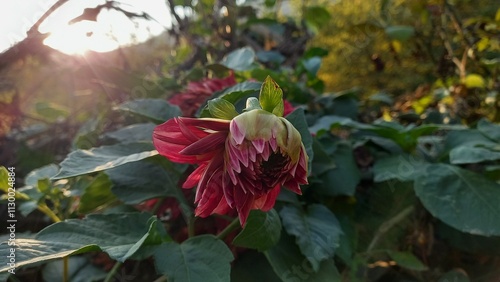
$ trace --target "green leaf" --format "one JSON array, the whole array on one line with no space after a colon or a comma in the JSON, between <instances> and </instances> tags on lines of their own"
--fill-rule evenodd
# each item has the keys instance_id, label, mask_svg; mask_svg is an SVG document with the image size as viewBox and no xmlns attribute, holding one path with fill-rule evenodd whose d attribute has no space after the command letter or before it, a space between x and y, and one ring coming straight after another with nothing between
<instances>
[{"instance_id":1,"label":"green leaf","mask_svg":"<svg viewBox=\"0 0 500 282\"><path fill-rule=\"evenodd\" d=\"M219 94L218 97L225 100L234 105L237 105L237 103L250 96L257 96L263 83L253 82L244 82L235 85L226 89ZM207 104L200 113L200 117L212 117L210 113ZM242 106L238 109L243 109L245 105L241 102Z\"/></svg>"},{"instance_id":2,"label":"green leaf","mask_svg":"<svg viewBox=\"0 0 500 282\"><path fill-rule=\"evenodd\" d=\"M158 233L166 234L161 223L156 217L143 213L130 213L128 214L92 214L83 219L72 219L50 225L38 233L35 239L26 239L16 238L16 244L18 251L16 255L16 263L17 267L64 257L73 254L101 250L106 252L113 259L122 262L129 258L133 258L137 254L141 253L141 248L150 245L159 245L169 238L165 235L158 237ZM5 242L0 245L0 252L7 253L10 247ZM1 264L0 272L6 271L9 267Z\"/></svg>"},{"instance_id":3,"label":"green leaf","mask_svg":"<svg viewBox=\"0 0 500 282\"><path fill-rule=\"evenodd\" d=\"M316 76L318 71L319 71L321 64L322 61L320 57L311 57L313 58L309 58L302 61L302 64L307 71L311 76Z\"/></svg>"},{"instance_id":4,"label":"green leaf","mask_svg":"<svg viewBox=\"0 0 500 282\"><path fill-rule=\"evenodd\" d=\"M76 256L68 258L68 280L72 282L77 282L100 281L106 278L107 273L99 267L92 264L92 262L89 257L79 256ZM62 281L61 275L64 271L64 263L62 259L48 262L43 268L42 273L43 281L50 281L57 282Z\"/></svg>"},{"instance_id":5,"label":"green leaf","mask_svg":"<svg viewBox=\"0 0 500 282\"><path fill-rule=\"evenodd\" d=\"M412 181L419 177L422 174L426 167L427 163L424 161L411 155L403 154L397 155L391 155L387 157L379 159L376 161L373 167L374 179L375 182L381 182L396 179L402 182L407 181Z\"/></svg>"},{"instance_id":6,"label":"green leaf","mask_svg":"<svg viewBox=\"0 0 500 282\"><path fill-rule=\"evenodd\" d=\"M298 108L291 113L286 116L286 119L297 129L301 136L302 142L304 146L309 159L308 167L311 168L314 157L313 144L313 139L309 131L305 116L304 109ZM311 171L311 169L308 170Z\"/></svg>"},{"instance_id":7,"label":"green leaf","mask_svg":"<svg viewBox=\"0 0 500 282\"><path fill-rule=\"evenodd\" d=\"M36 187L38 186L38 181L44 179L49 179L57 174L59 168L56 164L50 164L36 169L27 174L25 178L25 185Z\"/></svg>"},{"instance_id":8,"label":"green leaf","mask_svg":"<svg viewBox=\"0 0 500 282\"><path fill-rule=\"evenodd\" d=\"M414 187L416 194L420 199L422 203L431 214L451 226L463 232L479 235L488 236L500 236L500 204L500 185L490 180L479 174L450 165L442 164L434 164L427 166L424 173L425 177L420 177L416 179Z\"/></svg>"},{"instance_id":9,"label":"green leaf","mask_svg":"<svg viewBox=\"0 0 500 282\"><path fill-rule=\"evenodd\" d=\"M37 114L41 116L45 119L51 121L55 121L61 118L65 118L69 116L70 111L66 107L49 102L39 102L35 104L35 110Z\"/></svg>"},{"instance_id":10,"label":"green leaf","mask_svg":"<svg viewBox=\"0 0 500 282\"><path fill-rule=\"evenodd\" d=\"M305 11L305 12L303 16L304 19L309 25L316 32L323 27L328 23L331 17L330 13L324 7L318 6L309 6Z\"/></svg>"},{"instance_id":11,"label":"green leaf","mask_svg":"<svg viewBox=\"0 0 500 282\"><path fill-rule=\"evenodd\" d=\"M336 168L337 167L335 163L325 150L325 149L321 143L315 138L313 138L312 146L314 154L314 158L312 162L311 171L314 175L320 175L324 173L332 170Z\"/></svg>"},{"instance_id":12,"label":"green leaf","mask_svg":"<svg viewBox=\"0 0 500 282\"><path fill-rule=\"evenodd\" d=\"M463 272L464 271L460 269L458 270L453 270L446 273L442 276L439 278L438 282L469 282L471 281L467 275L467 274Z\"/></svg>"},{"instance_id":13,"label":"green leaf","mask_svg":"<svg viewBox=\"0 0 500 282\"><path fill-rule=\"evenodd\" d=\"M450 160L450 163L455 164L464 164L477 163L481 162L488 161L500 160L500 152L496 152L483 147L458 146L452 149L449 156Z\"/></svg>"},{"instance_id":14,"label":"green leaf","mask_svg":"<svg viewBox=\"0 0 500 282\"><path fill-rule=\"evenodd\" d=\"M221 64L231 69L238 71L244 71L250 69L254 62L255 56L255 52L249 47L245 47L233 51L226 56L222 61Z\"/></svg>"},{"instance_id":15,"label":"green leaf","mask_svg":"<svg viewBox=\"0 0 500 282\"><path fill-rule=\"evenodd\" d=\"M139 116L144 117L156 123L162 123L173 117L179 116L182 114L180 109L176 106L169 104L166 100L162 99L138 99L134 100L128 101L118 106L117 105L117 109L123 111L131 113Z\"/></svg>"},{"instance_id":16,"label":"green leaf","mask_svg":"<svg viewBox=\"0 0 500 282\"><path fill-rule=\"evenodd\" d=\"M237 246L256 249L260 251L266 250L275 245L279 241L281 234L281 222L278 213L272 208L268 213L257 210L252 210L247 220L245 227L233 240L233 244Z\"/></svg>"},{"instance_id":17,"label":"green leaf","mask_svg":"<svg viewBox=\"0 0 500 282\"><path fill-rule=\"evenodd\" d=\"M308 282L332 282L341 281L341 277L334 263L333 259L328 259L321 262L318 269L314 270L307 258L302 255L298 247L294 243L292 237L284 233L283 232L280 242L275 246L269 250L265 251L265 255L277 275L285 282L307 281Z\"/></svg>"},{"instance_id":18,"label":"green leaf","mask_svg":"<svg viewBox=\"0 0 500 282\"><path fill-rule=\"evenodd\" d=\"M128 163L151 157L158 154L151 143L141 143L137 143L119 144L95 148L88 150L78 150L71 153L66 157L60 165L61 168L58 174L53 177L53 179L59 179L72 177L101 171L119 166Z\"/></svg>"},{"instance_id":19,"label":"green leaf","mask_svg":"<svg viewBox=\"0 0 500 282\"><path fill-rule=\"evenodd\" d=\"M253 282L257 281L274 282L283 282L275 273L273 269L267 260L263 253L251 250L249 250L244 252L238 253L238 257L232 265L231 270L231 281L244 282Z\"/></svg>"},{"instance_id":20,"label":"green leaf","mask_svg":"<svg viewBox=\"0 0 500 282\"><path fill-rule=\"evenodd\" d=\"M111 192L111 188L112 184L108 177L104 174L99 174L86 188L80 200L80 204L78 207L78 212L85 214L96 210L97 209L102 208L117 200L116 196Z\"/></svg>"},{"instance_id":21,"label":"green leaf","mask_svg":"<svg viewBox=\"0 0 500 282\"><path fill-rule=\"evenodd\" d=\"M283 63L286 59L280 52L276 51L258 51L256 54L257 57L259 61L266 63L270 62L273 63L279 64Z\"/></svg>"},{"instance_id":22,"label":"green leaf","mask_svg":"<svg viewBox=\"0 0 500 282\"><path fill-rule=\"evenodd\" d=\"M224 99L220 98L215 98L208 101L208 109L212 117L220 119L231 120L238 115L238 113L235 108L233 104Z\"/></svg>"},{"instance_id":23,"label":"green leaf","mask_svg":"<svg viewBox=\"0 0 500 282\"><path fill-rule=\"evenodd\" d=\"M389 38L388 39L402 41L400 42L406 41L412 37L415 33L415 31L414 27L410 26L390 26L385 28L385 32Z\"/></svg>"},{"instance_id":24,"label":"green leaf","mask_svg":"<svg viewBox=\"0 0 500 282\"><path fill-rule=\"evenodd\" d=\"M445 147L450 150L457 147L464 146L474 147L477 146L492 146L497 145L497 143L488 138L480 131L476 129L469 129L465 130L452 131L448 133L445 142Z\"/></svg>"},{"instance_id":25,"label":"green leaf","mask_svg":"<svg viewBox=\"0 0 500 282\"><path fill-rule=\"evenodd\" d=\"M178 189L177 184L179 176L173 171L167 171L161 166L155 163L147 161L139 161L130 163L108 170L105 172L109 177L113 184L111 191L122 201L127 204L138 204L146 200L158 197L163 197L170 196L174 197L178 194L174 190Z\"/></svg>"},{"instance_id":26,"label":"green leaf","mask_svg":"<svg viewBox=\"0 0 500 282\"><path fill-rule=\"evenodd\" d=\"M307 258L313 267L314 271L318 271L320 267L320 263L324 260L333 257L335 249L339 246L340 235L342 234L340 225L335 216L329 209L322 205L314 204L309 206L305 213L300 207L292 205L285 206L280 212L282 219L282 223L288 234L295 236L297 244L302 252Z\"/></svg>"},{"instance_id":27,"label":"green leaf","mask_svg":"<svg viewBox=\"0 0 500 282\"><path fill-rule=\"evenodd\" d=\"M428 269L428 267L422 263L419 259L409 252L408 252L387 251L387 253L391 258L393 260L401 267L412 270L419 271L424 271Z\"/></svg>"},{"instance_id":28,"label":"green leaf","mask_svg":"<svg viewBox=\"0 0 500 282\"><path fill-rule=\"evenodd\" d=\"M354 195L357 186L361 179L361 173L357 165L351 145L345 142L340 142L335 145L335 149L331 156L331 158L341 165L339 165L332 169L325 172L320 178L324 184L318 187L317 192L326 195L334 196L341 195L345 195L350 196Z\"/></svg>"},{"instance_id":29,"label":"green leaf","mask_svg":"<svg viewBox=\"0 0 500 282\"><path fill-rule=\"evenodd\" d=\"M156 125L152 123L141 123L139 124L135 124L124 127L112 132L107 133L106 136L114 139L122 143L126 143L146 141L152 141L152 137L153 131Z\"/></svg>"},{"instance_id":30,"label":"green leaf","mask_svg":"<svg viewBox=\"0 0 500 282\"><path fill-rule=\"evenodd\" d=\"M0 191L2 191L6 193L8 193L8 188L10 188L9 181L8 182L9 176L9 171L4 166L0 166Z\"/></svg>"},{"instance_id":31,"label":"green leaf","mask_svg":"<svg viewBox=\"0 0 500 282\"><path fill-rule=\"evenodd\" d=\"M283 91L275 81L269 76L264 80L261 88L259 96L259 101L261 105L263 110L267 111L276 115L277 116L282 117L284 112Z\"/></svg>"},{"instance_id":32,"label":"green leaf","mask_svg":"<svg viewBox=\"0 0 500 282\"><path fill-rule=\"evenodd\" d=\"M197 282L197 281L212 282L230 281L230 262L234 259L232 254L224 242L211 235L202 235L190 238L180 244L173 242L169 242L162 245L157 249L154 255L157 272L166 276L168 281Z\"/></svg>"},{"instance_id":33,"label":"green leaf","mask_svg":"<svg viewBox=\"0 0 500 282\"><path fill-rule=\"evenodd\" d=\"M482 134L495 141L500 142L500 125L491 123L486 119L482 118L479 122L478 121L477 128Z\"/></svg>"}]
</instances>

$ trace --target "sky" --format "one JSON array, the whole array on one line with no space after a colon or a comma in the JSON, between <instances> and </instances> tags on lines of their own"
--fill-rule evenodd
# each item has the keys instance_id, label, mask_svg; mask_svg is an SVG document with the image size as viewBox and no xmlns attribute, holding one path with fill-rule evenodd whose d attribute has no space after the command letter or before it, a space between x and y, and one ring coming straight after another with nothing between
<instances>
[{"instance_id":1,"label":"sky","mask_svg":"<svg viewBox=\"0 0 500 282\"><path fill-rule=\"evenodd\" d=\"M171 24L170 15L164 0L119 0L121 8L128 11L140 13L144 12L150 15L154 21L137 20L133 23L121 13L116 11L102 11L96 22L86 21L76 23L70 26L66 24L72 19L80 15L85 7L94 7L105 2L104 0L70 0L42 24L40 28L41 33L52 32L51 36L45 40L45 44L69 54L83 53L86 49L103 52L115 49L120 45L143 41L166 30ZM18 0L16 1L3 1L2 6L3 18L0 27L0 52L4 51L17 42L25 38L27 31L57 0Z\"/></svg>"}]
</instances>

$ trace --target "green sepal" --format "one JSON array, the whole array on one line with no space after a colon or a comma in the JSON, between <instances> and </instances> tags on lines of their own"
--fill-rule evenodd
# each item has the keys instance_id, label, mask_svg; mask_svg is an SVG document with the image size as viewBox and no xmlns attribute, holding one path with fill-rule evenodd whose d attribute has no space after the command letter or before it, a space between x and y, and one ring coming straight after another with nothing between
<instances>
[{"instance_id":1,"label":"green sepal","mask_svg":"<svg viewBox=\"0 0 500 282\"><path fill-rule=\"evenodd\" d=\"M212 117L215 118L227 120L231 120L238 115L238 113L235 108L233 104L228 101L224 99L219 98L215 98L213 99L208 101L207 106L208 104L208 109Z\"/></svg>"},{"instance_id":2,"label":"green sepal","mask_svg":"<svg viewBox=\"0 0 500 282\"><path fill-rule=\"evenodd\" d=\"M267 111L276 115L276 116L283 117L284 113L283 91L275 81L269 76L267 76L262 85L259 96L259 101L261 106L263 110Z\"/></svg>"}]
</instances>

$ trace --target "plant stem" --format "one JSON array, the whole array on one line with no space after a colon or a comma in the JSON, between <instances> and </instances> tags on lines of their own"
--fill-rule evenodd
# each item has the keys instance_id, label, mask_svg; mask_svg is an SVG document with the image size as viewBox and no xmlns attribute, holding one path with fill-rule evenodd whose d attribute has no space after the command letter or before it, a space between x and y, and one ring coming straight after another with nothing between
<instances>
[{"instance_id":1,"label":"plant stem","mask_svg":"<svg viewBox=\"0 0 500 282\"><path fill-rule=\"evenodd\" d=\"M122 265L124 263L118 262L116 262L113 267L108 274L105 279L104 282L111 282L113 278L116 274L118 270Z\"/></svg>"},{"instance_id":2,"label":"plant stem","mask_svg":"<svg viewBox=\"0 0 500 282\"><path fill-rule=\"evenodd\" d=\"M46 215L54 222L57 223L57 222L61 222L61 220L48 206L44 203L40 203L37 208Z\"/></svg>"},{"instance_id":3,"label":"plant stem","mask_svg":"<svg viewBox=\"0 0 500 282\"><path fill-rule=\"evenodd\" d=\"M223 239L229 234L233 231L240 227L240 223L238 218L235 218L231 223L216 236L217 238L222 240Z\"/></svg>"},{"instance_id":4,"label":"plant stem","mask_svg":"<svg viewBox=\"0 0 500 282\"><path fill-rule=\"evenodd\" d=\"M405 209L392 218L391 218L380 225L373 239L370 243L368 247L366 252L369 253L376 245L381 238L386 233L393 227L399 223L403 220L410 214L414 211L414 206L410 206Z\"/></svg>"},{"instance_id":5,"label":"plant stem","mask_svg":"<svg viewBox=\"0 0 500 282\"><path fill-rule=\"evenodd\" d=\"M188 237L190 238L194 236L195 234L195 224L196 217L191 216L188 220L187 224L188 230Z\"/></svg>"},{"instance_id":6,"label":"plant stem","mask_svg":"<svg viewBox=\"0 0 500 282\"><path fill-rule=\"evenodd\" d=\"M68 272L69 266L69 257L67 256L63 258L63 280L64 282L68 282L69 280L69 276Z\"/></svg>"}]
</instances>

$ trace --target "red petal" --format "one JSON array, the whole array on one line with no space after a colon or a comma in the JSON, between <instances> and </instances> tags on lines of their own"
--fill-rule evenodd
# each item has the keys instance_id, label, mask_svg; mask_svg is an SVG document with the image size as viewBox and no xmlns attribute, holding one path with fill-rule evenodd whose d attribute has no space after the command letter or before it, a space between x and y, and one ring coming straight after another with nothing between
<instances>
[{"instance_id":1,"label":"red petal","mask_svg":"<svg viewBox=\"0 0 500 282\"><path fill-rule=\"evenodd\" d=\"M217 132L209 135L193 143L182 150L179 154L188 155L200 155L208 153L215 150L219 150L223 148L227 137L227 132Z\"/></svg>"},{"instance_id":2,"label":"red petal","mask_svg":"<svg viewBox=\"0 0 500 282\"><path fill-rule=\"evenodd\" d=\"M202 176L206 169L207 165L207 163L202 163L190 174L184 183L183 182L182 188L192 188L198 184Z\"/></svg>"}]
</instances>

